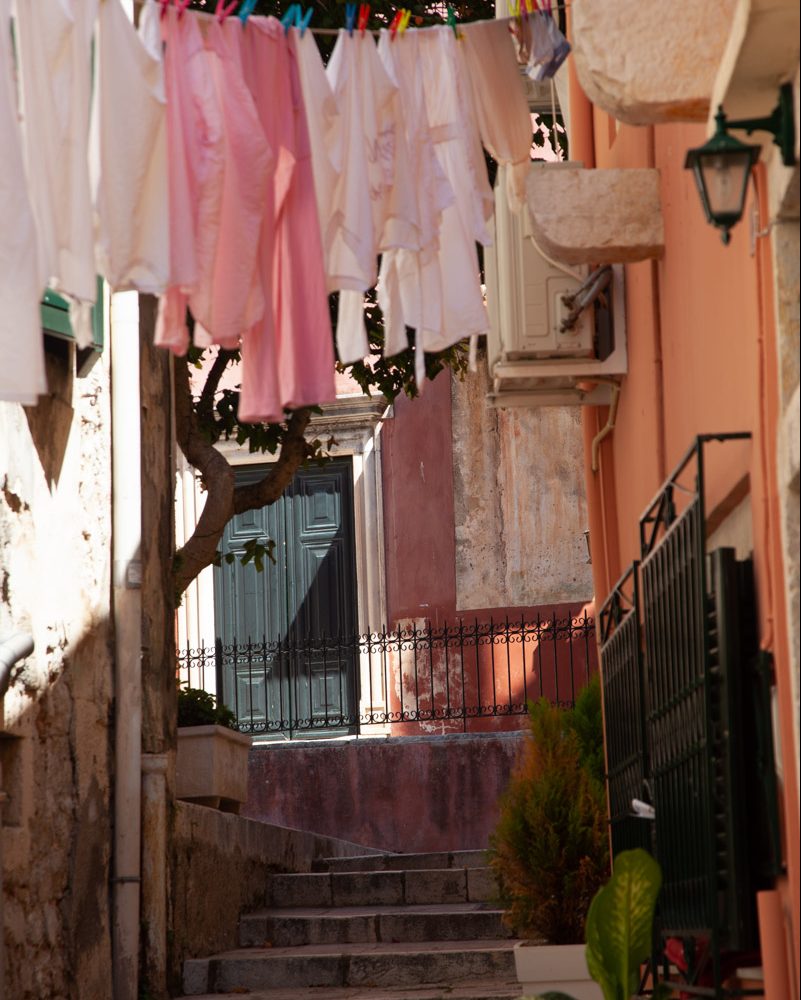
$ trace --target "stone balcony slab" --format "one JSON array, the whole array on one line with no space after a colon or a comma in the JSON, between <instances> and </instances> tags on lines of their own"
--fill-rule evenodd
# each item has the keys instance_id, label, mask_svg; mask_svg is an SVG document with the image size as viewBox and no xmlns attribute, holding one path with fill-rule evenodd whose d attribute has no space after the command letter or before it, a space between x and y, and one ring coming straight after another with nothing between
<instances>
[{"instance_id":1,"label":"stone balcony slab","mask_svg":"<svg viewBox=\"0 0 801 1000\"><path fill-rule=\"evenodd\" d=\"M727 41L732 17L737 0L676 0L668 6L661 0L618 0L600 3L595 0L573 0L571 11L573 56L581 85L591 101L621 122L640 125L677 121L705 121L709 111L716 75Z\"/></svg>"},{"instance_id":2,"label":"stone balcony slab","mask_svg":"<svg viewBox=\"0 0 801 1000\"><path fill-rule=\"evenodd\" d=\"M662 257L664 250L664 229L661 209L658 171L651 169L584 169L580 167L552 169L545 165L533 165L528 178L527 196L532 234L539 249L549 256L568 264L621 264Z\"/></svg>"}]
</instances>

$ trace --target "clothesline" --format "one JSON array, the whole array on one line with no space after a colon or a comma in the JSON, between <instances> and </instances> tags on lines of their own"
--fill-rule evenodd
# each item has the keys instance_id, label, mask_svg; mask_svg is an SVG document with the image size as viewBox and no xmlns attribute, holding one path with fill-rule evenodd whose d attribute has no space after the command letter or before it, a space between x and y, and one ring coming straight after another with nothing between
<instances>
[{"instance_id":1,"label":"clothesline","mask_svg":"<svg viewBox=\"0 0 801 1000\"><path fill-rule=\"evenodd\" d=\"M371 354L364 319L364 293L374 287L383 316L385 358L413 347L418 385L425 379L425 356L489 329L476 245L491 245L496 196L522 206L531 148L531 120L519 68L536 81L554 76L570 49L552 17L521 18L511 34L507 19L464 22L456 35L447 24L412 31L396 46L386 30L375 45L341 30L326 65L311 32L289 31L274 17L254 17L244 32L238 18L145 3L135 28L120 0L67 0L53 7L0 0L0 132L7 192L0 231L0 349L9 362L0 373L0 398L33 405L47 389L38 302L47 286L66 298L79 347L91 337L90 312L100 274L111 288L161 295L155 342L181 355L188 348L187 312L192 313L194 345L241 348L240 421L280 422L286 411L335 399L333 339L328 294L338 292L336 346L343 365ZM482 145L499 165L499 188L489 186Z\"/></svg>"}]
</instances>

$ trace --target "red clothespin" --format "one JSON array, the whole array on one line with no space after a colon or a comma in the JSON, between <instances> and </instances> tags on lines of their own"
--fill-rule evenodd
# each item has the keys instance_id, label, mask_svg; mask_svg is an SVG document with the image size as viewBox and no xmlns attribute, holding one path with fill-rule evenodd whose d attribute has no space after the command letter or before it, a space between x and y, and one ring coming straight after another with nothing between
<instances>
[{"instance_id":1,"label":"red clothespin","mask_svg":"<svg viewBox=\"0 0 801 1000\"><path fill-rule=\"evenodd\" d=\"M403 14L403 9L398 9L392 21L389 26L389 30L391 35L391 39L394 40L398 30Z\"/></svg>"},{"instance_id":2,"label":"red clothespin","mask_svg":"<svg viewBox=\"0 0 801 1000\"><path fill-rule=\"evenodd\" d=\"M363 35L366 29L370 14L370 4L362 3L360 6L357 27Z\"/></svg>"},{"instance_id":3,"label":"red clothespin","mask_svg":"<svg viewBox=\"0 0 801 1000\"><path fill-rule=\"evenodd\" d=\"M161 8L160 15L160 19L164 19L166 15L167 9L171 1L172 0L157 0L160 4Z\"/></svg>"},{"instance_id":4,"label":"red clothespin","mask_svg":"<svg viewBox=\"0 0 801 1000\"><path fill-rule=\"evenodd\" d=\"M215 15L219 23L222 23L225 18L231 13L238 4L239 0L232 0L226 7L225 0L217 0Z\"/></svg>"},{"instance_id":5,"label":"red clothespin","mask_svg":"<svg viewBox=\"0 0 801 1000\"><path fill-rule=\"evenodd\" d=\"M179 20L182 17L191 0L174 0L175 6L177 7Z\"/></svg>"}]
</instances>

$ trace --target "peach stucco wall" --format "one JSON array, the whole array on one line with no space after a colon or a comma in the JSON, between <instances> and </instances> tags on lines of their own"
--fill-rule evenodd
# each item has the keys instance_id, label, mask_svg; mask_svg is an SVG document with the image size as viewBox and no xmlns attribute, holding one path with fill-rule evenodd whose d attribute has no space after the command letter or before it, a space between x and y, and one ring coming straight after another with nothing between
<instances>
[{"instance_id":1,"label":"peach stucco wall","mask_svg":"<svg viewBox=\"0 0 801 1000\"><path fill-rule=\"evenodd\" d=\"M590 167L657 167L666 239L663 259L626 266L626 312L630 371L623 381L615 430L601 447L600 471L594 474L588 465L591 439L606 422L607 408L588 408L584 414L587 488L596 598L600 604L624 568L639 554L638 520L659 487L699 433L750 431L752 441L732 447L707 469L708 512L728 498L750 494L750 518L762 646L774 654L779 725L778 739L783 765L783 831L788 875L778 885L787 915L794 954L789 964L797 991L799 962L799 825L797 763L793 739L794 725L777 493L776 448L779 409L775 319L773 314L774 272L769 240L751 238L749 221L754 199L759 201L761 220L767 219L765 173L757 168L742 221L733 231L730 246L724 246L717 231L705 222L691 173L683 168L686 150L707 140L704 126L680 123L640 128L615 123L601 110L589 106L574 76L571 81L571 157Z\"/></svg>"}]
</instances>

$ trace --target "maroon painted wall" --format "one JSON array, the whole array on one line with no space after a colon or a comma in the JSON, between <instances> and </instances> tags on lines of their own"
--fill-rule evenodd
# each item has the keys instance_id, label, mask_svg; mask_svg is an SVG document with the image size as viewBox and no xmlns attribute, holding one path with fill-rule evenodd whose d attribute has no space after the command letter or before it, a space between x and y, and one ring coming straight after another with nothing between
<instances>
[{"instance_id":1,"label":"maroon painted wall","mask_svg":"<svg viewBox=\"0 0 801 1000\"><path fill-rule=\"evenodd\" d=\"M388 851L419 852L485 848L497 818L497 801L507 783L524 738L524 733L510 733L386 739L376 738L254 746L250 753L249 800L242 814L261 821L338 838Z\"/></svg>"}]
</instances>

